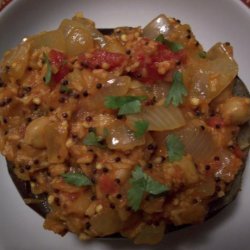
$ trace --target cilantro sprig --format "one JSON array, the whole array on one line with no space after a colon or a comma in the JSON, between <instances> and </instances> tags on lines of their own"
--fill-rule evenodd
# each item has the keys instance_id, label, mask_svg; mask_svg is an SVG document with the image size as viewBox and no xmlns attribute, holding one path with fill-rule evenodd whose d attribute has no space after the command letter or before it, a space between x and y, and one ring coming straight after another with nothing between
<instances>
[{"instance_id":1,"label":"cilantro sprig","mask_svg":"<svg viewBox=\"0 0 250 250\"><path fill-rule=\"evenodd\" d=\"M142 137L147 131L149 127L149 122L145 120L137 120L139 121L135 121L134 126L135 131L134 132L135 137L138 138Z\"/></svg>"},{"instance_id":2,"label":"cilantro sprig","mask_svg":"<svg viewBox=\"0 0 250 250\"><path fill-rule=\"evenodd\" d=\"M162 44L167 46L171 51L176 52L177 52L183 49L184 48L183 45L182 45L179 43L171 41L165 38L163 34L158 35L155 39L155 41L162 43Z\"/></svg>"},{"instance_id":3,"label":"cilantro sprig","mask_svg":"<svg viewBox=\"0 0 250 250\"><path fill-rule=\"evenodd\" d=\"M146 192L153 195L156 195L169 191L169 187L160 183L145 173L143 171L140 165L136 166L133 172L132 171L132 176L129 181L131 185L131 187L128 192L128 203L131 208L135 211L139 210L143 197L144 193Z\"/></svg>"},{"instance_id":4,"label":"cilantro sprig","mask_svg":"<svg viewBox=\"0 0 250 250\"><path fill-rule=\"evenodd\" d=\"M173 79L172 84L166 99L165 101L165 105L168 106L169 106L171 102L176 107L183 103L183 96L187 96L187 90L183 82L183 74L179 71L175 71L173 75Z\"/></svg>"},{"instance_id":5,"label":"cilantro sprig","mask_svg":"<svg viewBox=\"0 0 250 250\"><path fill-rule=\"evenodd\" d=\"M45 78L45 84L48 85L50 83L52 74L51 67L51 65L47 54L45 53L43 54L45 65L46 63L46 72L44 80Z\"/></svg>"},{"instance_id":6,"label":"cilantro sprig","mask_svg":"<svg viewBox=\"0 0 250 250\"><path fill-rule=\"evenodd\" d=\"M147 98L144 96L108 96L104 98L106 99L105 100L104 104L107 108L115 110L118 109L118 115L125 115L139 113L141 110L141 102L145 100Z\"/></svg>"},{"instance_id":7,"label":"cilantro sprig","mask_svg":"<svg viewBox=\"0 0 250 250\"><path fill-rule=\"evenodd\" d=\"M166 145L168 153L168 158L170 162L172 162L176 161L181 160L184 154L184 145L181 140L177 135L171 134L173 135L168 135L166 139Z\"/></svg>"},{"instance_id":8,"label":"cilantro sprig","mask_svg":"<svg viewBox=\"0 0 250 250\"><path fill-rule=\"evenodd\" d=\"M65 182L66 182L71 185L73 185L79 187L85 186L89 186L93 184L89 178L83 174L81 173L72 173L68 172L70 173L66 173L62 175L63 178Z\"/></svg>"},{"instance_id":9,"label":"cilantro sprig","mask_svg":"<svg viewBox=\"0 0 250 250\"><path fill-rule=\"evenodd\" d=\"M103 144L101 143L103 140L103 138L99 136L97 136L95 132L89 132L85 137L83 141L83 144L89 146L94 146L103 147Z\"/></svg>"}]
</instances>

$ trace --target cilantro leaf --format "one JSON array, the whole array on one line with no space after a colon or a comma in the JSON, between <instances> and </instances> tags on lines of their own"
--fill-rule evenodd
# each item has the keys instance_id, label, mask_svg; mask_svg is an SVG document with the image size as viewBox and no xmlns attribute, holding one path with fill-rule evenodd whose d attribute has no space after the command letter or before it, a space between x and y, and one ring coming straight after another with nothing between
<instances>
[{"instance_id":1,"label":"cilantro leaf","mask_svg":"<svg viewBox=\"0 0 250 250\"><path fill-rule=\"evenodd\" d=\"M170 162L172 162L176 161L181 160L184 154L184 146L182 142L178 136L171 134L173 135L168 135L166 141L166 145L168 152L168 158Z\"/></svg>"},{"instance_id":2,"label":"cilantro leaf","mask_svg":"<svg viewBox=\"0 0 250 250\"><path fill-rule=\"evenodd\" d=\"M105 96L105 101L104 103L105 107L112 109L119 109L118 115L132 114L137 113L141 111L141 101L142 101L146 99L146 97L142 96L107 96L106 98Z\"/></svg>"},{"instance_id":3,"label":"cilantro leaf","mask_svg":"<svg viewBox=\"0 0 250 250\"><path fill-rule=\"evenodd\" d=\"M149 122L145 120L139 120L135 122L134 125L135 131L134 133L136 138L139 138L143 136L147 131L149 127Z\"/></svg>"},{"instance_id":4,"label":"cilantro leaf","mask_svg":"<svg viewBox=\"0 0 250 250\"><path fill-rule=\"evenodd\" d=\"M110 133L109 129L105 127L103 130L103 138L107 138L108 137Z\"/></svg>"},{"instance_id":5,"label":"cilantro leaf","mask_svg":"<svg viewBox=\"0 0 250 250\"><path fill-rule=\"evenodd\" d=\"M149 176L147 176L146 187L145 189L146 191L147 192L154 195L157 195L164 192L169 190L169 188L167 186L160 183L154 180Z\"/></svg>"},{"instance_id":6,"label":"cilantro leaf","mask_svg":"<svg viewBox=\"0 0 250 250\"><path fill-rule=\"evenodd\" d=\"M176 52L177 52L183 49L184 48L183 45L180 44L176 42L171 41L165 38L163 34L160 34L160 35L156 37L155 41L162 43L162 44L167 46L171 51Z\"/></svg>"},{"instance_id":7,"label":"cilantro leaf","mask_svg":"<svg viewBox=\"0 0 250 250\"><path fill-rule=\"evenodd\" d=\"M166 40L163 34L159 34L155 39L155 41L159 42L163 44L164 44L165 40Z\"/></svg>"},{"instance_id":8,"label":"cilantro leaf","mask_svg":"<svg viewBox=\"0 0 250 250\"><path fill-rule=\"evenodd\" d=\"M200 51L202 52L198 52L200 53L198 54L200 58L206 59L205 58L207 57L207 53L204 51Z\"/></svg>"},{"instance_id":9,"label":"cilantro leaf","mask_svg":"<svg viewBox=\"0 0 250 250\"><path fill-rule=\"evenodd\" d=\"M183 82L183 76L181 72L180 71L176 71L173 75L173 80L172 85L165 101L165 105L168 106L172 101L172 103L174 106L178 106L183 103L183 96L187 96L187 90Z\"/></svg>"},{"instance_id":10,"label":"cilantro leaf","mask_svg":"<svg viewBox=\"0 0 250 250\"><path fill-rule=\"evenodd\" d=\"M132 177L129 181L131 185L131 187L128 192L128 203L134 211L135 211L139 210L143 197L144 193L146 192L155 195L162 193L169 190L169 188L155 180L153 180L150 176L143 172L142 168L140 166L136 166L133 172L132 173Z\"/></svg>"},{"instance_id":11,"label":"cilantro leaf","mask_svg":"<svg viewBox=\"0 0 250 250\"><path fill-rule=\"evenodd\" d=\"M105 99L105 107L112 109L117 109L121 108L124 104L137 100L142 101L146 99L146 97L142 96L106 96Z\"/></svg>"},{"instance_id":12,"label":"cilantro leaf","mask_svg":"<svg viewBox=\"0 0 250 250\"><path fill-rule=\"evenodd\" d=\"M140 184L137 184L137 183L133 185L133 188L129 189L128 194L128 204L130 204L131 208L135 211L139 210L143 196L144 192L144 189L141 188Z\"/></svg>"},{"instance_id":13,"label":"cilantro leaf","mask_svg":"<svg viewBox=\"0 0 250 250\"><path fill-rule=\"evenodd\" d=\"M51 65L48 57L46 53L43 54L44 58L44 59L47 69L45 76L45 84L48 85L50 83L52 74L51 69Z\"/></svg>"},{"instance_id":14,"label":"cilantro leaf","mask_svg":"<svg viewBox=\"0 0 250 250\"><path fill-rule=\"evenodd\" d=\"M103 146L100 142L104 139L102 138L97 136L95 132L91 132L87 134L83 141L83 144L89 146L96 146L103 147Z\"/></svg>"},{"instance_id":15,"label":"cilantro leaf","mask_svg":"<svg viewBox=\"0 0 250 250\"><path fill-rule=\"evenodd\" d=\"M69 184L79 187L85 186L89 186L93 184L92 183L90 179L83 174L81 173L65 173L67 174L63 174L62 176L65 182L67 182Z\"/></svg>"},{"instance_id":16,"label":"cilantro leaf","mask_svg":"<svg viewBox=\"0 0 250 250\"><path fill-rule=\"evenodd\" d=\"M141 110L141 102L139 100L136 100L126 103L124 105L123 104L119 110L118 115L132 114L139 113Z\"/></svg>"}]
</instances>

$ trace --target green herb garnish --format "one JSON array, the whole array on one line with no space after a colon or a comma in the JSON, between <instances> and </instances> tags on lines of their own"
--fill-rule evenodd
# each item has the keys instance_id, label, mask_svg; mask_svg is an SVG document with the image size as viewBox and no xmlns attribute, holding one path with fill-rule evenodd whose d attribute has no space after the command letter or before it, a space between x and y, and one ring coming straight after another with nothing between
<instances>
[{"instance_id":1,"label":"green herb garnish","mask_svg":"<svg viewBox=\"0 0 250 250\"><path fill-rule=\"evenodd\" d=\"M109 129L105 127L103 130L103 138L106 138L110 133Z\"/></svg>"},{"instance_id":2,"label":"green herb garnish","mask_svg":"<svg viewBox=\"0 0 250 250\"><path fill-rule=\"evenodd\" d=\"M131 187L128 192L128 203L134 211L137 211L140 207L144 193L145 192L150 193L148 194L156 195L160 194L169 190L169 187L160 183L145 173L143 171L141 167L137 165L132 173L132 176L129 181L131 185Z\"/></svg>"},{"instance_id":3,"label":"green herb garnish","mask_svg":"<svg viewBox=\"0 0 250 250\"><path fill-rule=\"evenodd\" d=\"M69 94L72 92L72 89L65 85L61 85L60 88L60 92L64 93Z\"/></svg>"},{"instance_id":4,"label":"green herb garnish","mask_svg":"<svg viewBox=\"0 0 250 250\"><path fill-rule=\"evenodd\" d=\"M166 145L168 152L168 158L170 162L172 162L176 161L181 160L184 154L184 146L180 138L176 135L171 134L173 135L168 135L166 139Z\"/></svg>"},{"instance_id":5,"label":"green herb garnish","mask_svg":"<svg viewBox=\"0 0 250 250\"><path fill-rule=\"evenodd\" d=\"M94 146L103 147L103 144L101 143L103 140L103 138L98 136L97 136L95 132L91 132L87 134L83 141L83 144L89 146Z\"/></svg>"},{"instance_id":6,"label":"green herb garnish","mask_svg":"<svg viewBox=\"0 0 250 250\"><path fill-rule=\"evenodd\" d=\"M136 138L139 138L143 136L147 131L149 126L149 122L145 120L137 120L139 121L135 121L134 126L135 131L134 133Z\"/></svg>"},{"instance_id":7,"label":"green herb garnish","mask_svg":"<svg viewBox=\"0 0 250 250\"><path fill-rule=\"evenodd\" d=\"M187 96L187 90L183 82L183 76L181 72L180 71L176 71L175 73L174 71L172 85L166 99L165 104L167 107L171 103L176 107L183 103L183 96Z\"/></svg>"},{"instance_id":8,"label":"green herb garnish","mask_svg":"<svg viewBox=\"0 0 250 250\"><path fill-rule=\"evenodd\" d=\"M79 187L85 186L89 186L93 184L92 183L90 179L88 177L81 173L65 173L67 174L63 174L62 176L65 182L67 182L69 184Z\"/></svg>"},{"instance_id":9,"label":"green herb garnish","mask_svg":"<svg viewBox=\"0 0 250 250\"><path fill-rule=\"evenodd\" d=\"M44 61L46 65L46 69L45 80L45 84L49 85L48 84L50 83L52 74L51 69L51 65L48 57L46 53L43 54L44 57Z\"/></svg>"},{"instance_id":10,"label":"green herb garnish","mask_svg":"<svg viewBox=\"0 0 250 250\"><path fill-rule=\"evenodd\" d=\"M145 100L147 98L143 96L107 96L104 103L105 107L112 109L118 109L118 115L132 114L139 113L141 110L141 101Z\"/></svg>"},{"instance_id":11,"label":"green herb garnish","mask_svg":"<svg viewBox=\"0 0 250 250\"><path fill-rule=\"evenodd\" d=\"M207 56L207 52L203 51L201 51L198 55L200 56L198 57L205 59Z\"/></svg>"},{"instance_id":12,"label":"green herb garnish","mask_svg":"<svg viewBox=\"0 0 250 250\"><path fill-rule=\"evenodd\" d=\"M168 40L165 38L164 38L163 34L160 34L160 35L156 37L155 41L162 43L162 44L167 46L171 51L176 52L177 52L183 49L184 48L183 45L179 44L179 43Z\"/></svg>"}]
</instances>

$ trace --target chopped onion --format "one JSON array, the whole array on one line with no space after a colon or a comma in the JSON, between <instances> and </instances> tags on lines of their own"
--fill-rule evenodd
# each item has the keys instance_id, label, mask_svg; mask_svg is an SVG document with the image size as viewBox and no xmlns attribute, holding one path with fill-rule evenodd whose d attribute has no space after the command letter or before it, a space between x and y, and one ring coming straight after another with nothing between
<instances>
[{"instance_id":1,"label":"chopped onion","mask_svg":"<svg viewBox=\"0 0 250 250\"><path fill-rule=\"evenodd\" d=\"M168 18L163 14L161 14L154 19L148 24L144 27L143 32L143 36L153 40L160 34L166 35L168 33L170 24Z\"/></svg>"},{"instance_id":2,"label":"chopped onion","mask_svg":"<svg viewBox=\"0 0 250 250\"><path fill-rule=\"evenodd\" d=\"M108 148L113 149L124 150L122 151L130 150L138 146L145 144L145 138L143 137L139 138L135 138L134 133L134 132L127 127L123 122L118 121L113 123L111 123L113 124L107 128L109 132L107 137L106 140L108 147Z\"/></svg>"},{"instance_id":3,"label":"chopped onion","mask_svg":"<svg viewBox=\"0 0 250 250\"><path fill-rule=\"evenodd\" d=\"M201 121L197 120L193 120L185 127L179 130L179 131L175 133L180 136L181 139L185 146L185 151L192 156L195 161L198 162L209 162L212 158L217 153L218 149L217 144L216 144L211 132L209 130Z\"/></svg>"},{"instance_id":4,"label":"chopped onion","mask_svg":"<svg viewBox=\"0 0 250 250\"><path fill-rule=\"evenodd\" d=\"M29 41L31 41L32 47L32 49L38 49L42 47L47 47L59 50L65 52L66 50L66 46L65 39L61 30L52 30L54 31L44 32L43 32L39 34L28 38Z\"/></svg>"},{"instance_id":5,"label":"chopped onion","mask_svg":"<svg viewBox=\"0 0 250 250\"><path fill-rule=\"evenodd\" d=\"M64 36L66 44L66 50L68 55L74 56L79 55L79 54L90 50L90 49L94 48L94 40L92 36L90 31L84 26L80 23L76 21L67 19L64 19L60 25L59 30L61 30Z\"/></svg>"},{"instance_id":6,"label":"chopped onion","mask_svg":"<svg viewBox=\"0 0 250 250\"><path fill-rule=\"evenodd\" d=\"M194 97L199 99L202 98L206 99L209 102L219 95L234 79L238 72L238 68L237 64L232 57L227 49L223 43L217 43L208 51L207 55L207 59L197 59L193 61L186 73L190 76L192 84L190 94L191 97Z\"/></svg>"},{"instance_id":7,"label":"chopped onion","mask_svg":"<svg viewBox=\"0 0 250 250\"><path fill-rule=\"evenodd\" d=\"M180 109L171 105L169 107L161 106L148 106L144 107L141 113L133 115L127 116L127 122L126 120L127 125L131 128L134 128L134 125L135 121L141 120L145 120L149 122L149 129L147 130L154 131L158 131L173 130L181 127L185 125L186 123L185 119Z\"/></svg>"},{"instance_id":8,"label":"chopped onion","mask_svg":"<svg viewBox=\"0 0 250 250\"><path fill-rule=\"evenodd\" d=\"M169 91L171 85L169 84L164 83L166 82L161 82L159 83L147 86L147 89L146 89L149 96L151 96L151 98L155 98L157 102L158 101L162 99L164 99L166 98Z\"/></svg>"},{"instance_id":9,"label":"chopped onion","mask_svg":"<svg viewBox=\"0 0 250 250\"><path fill-rule=\"evenodd\" d=\"M107 109L104 106L105 97L108 96L122 96L127 94L131 81L129 76L122 76L118 77L115 77L108 79L104 84L103 82L102 87L101 89L97 89L96 90L95 85L93 90L90 89L90 94L89 98L82 99L82 104L81 106L83 107L84 111L92 111L94 112ZM91 91L95 91L95 93L92 93Z\"/></svg>"},{"instance_id":10,"label":"chopped onion","mask_svg":"<svg viewBox=\"0 0 250 250\"><path fill-rule=\"evenodd\" d=\"M81 24L90 31L91 34L95 41L102 47L104 47L107 43L107 42L103 34L95 28L95 23L90 20L86 18L76 16L71 19L75 21L76 21Z\"/></svg>"},{"instance_id":11,"label":"chopped onion","mask_svg":"<svg viewBox=\"0 0 250 250\"><path fill-rule=\"evenodd\" d=\"M31 46L30 42L28 41L23 43L22 43L17 47L13 49L8 53L7 52L5 56L2 63L2 68L1 66L0 72L2 72L2 76L3 80L7 82L9 76L10 77L14 77L12 78L16 80L22 78L24 74L28 64L29 54ZM6 68L5 67L9 67L9 70L7 71L2 69ZM10 67L8 66L13 66L11 67ZM14 66L11 65L16 65Z\"/></svg>"}]
</instances>

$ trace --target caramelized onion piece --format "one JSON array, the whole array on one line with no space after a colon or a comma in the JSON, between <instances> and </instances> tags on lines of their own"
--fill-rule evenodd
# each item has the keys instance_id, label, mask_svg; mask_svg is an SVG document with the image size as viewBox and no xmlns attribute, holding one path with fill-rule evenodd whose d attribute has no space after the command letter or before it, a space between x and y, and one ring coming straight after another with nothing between
<instances>
[{"instance_id":1,"label":"caramelized onion piece","mask_svg":"<svg viewBox=\"0 0 250 250\"><path fill-rule=\"evenodd\" d=\"M143 36L153 40L160 34L166 35L168 33L169 29L169 21L167 17L163 14L162 14L158 16L145 26L143 30Z\"/></svg>"},{"instance_id":2,"label":"caramelized onion piece","mask_svg":"<svg viewBox=\"0 0 250 250\"><path fill-rule=\"evenodd\" d=\"M132 128L134 127L134 123L139 120L145 120L149 122L149 130L152 131L156 131L173 130L181 127L185 125L186 122L184 117L180 109L171 105L171 106L167 107L163 106L148 106L144 107L142 112L138 114L128 116L126 122L129 127Z\"/></svg>"},{"instance_id":3,"label":"caramelized onion piece","mask_svg":"<svg viewBox=\"0 0 250 250\"><path fill-rule=\"evenodd\" d=\"M38 49L42 47L47 47L59 50L65 52L66 50L66 46L65 39L61 30L52 30L54 31L44 32L43 32L34 36L29 37L28 40L31 41L32 49Z\"/></svg>"},{"instance_id":4,"label":"caramelized onion piece","mask_svg":"<svg viewBox=\"0 0 250 250\"><path fill-rule=\"evenodd\" d=\"M1 65L1 70L0 68L1 75L3 80L7 82L8 81L8 77L11 77L17 80L21 79L24 74L28 64L29 54L31 46L30 42L26 42L22 43L17 47L13 49L8 53L6 53L6 54Z\"/></svg>"},{"instance_id":5,"label":"caramelized onion piece","mask_svg":"<svg viewBox=\"0 0 250 250\"><path fill-rule=\"evenodd\" d=\"M207 56L207 60L201 59L196 59L190 63L190 67L186 70L185 75L191 78L192 85L191 87L190 96L198 99L203 98L209 102L219 95L234 79L238 72L238 68L237 64L231 55L229 49L225 45L221 43L217 43L208 51Z\"/></svg>"},{"instance_id":6,"label":"caramelized onion piece","mask_svg":"<svg viewBox=\"0 0 250 250\"><path fill-rule=\"evenodd\" d=\"M186 152L190 154L196 162L209 162L212 158L217 153L218 149L214 139L211 132L202 124L202 122L201 122L197 120L190 122L187 126L175 133L181 138L181 139L184 144Z\"/></svg>"},{"instance_id":7,"label":"caramelized onion piece","mask_svg":"<svg viewBox=\"0 0 250 250\"><path fill-rule=\"evenodd\" d=\"M122 122L117 121L117 122L112 123L112 125L108 127L109 131L106 141L108 146L108 148L113 149L127 151L125 150L130 150L136 147L136 146L140 146L144 144L145 142L145 138L143 137L139 138L135 138L134 134L135 133L131 130Z\"/></svg>"},{"instance_id":8,"label":"caramelized onion piece","mask_svg":"<svg viewBox=\"0 0 250 250\"><path fill-rule=\"evenodd\" d=\"M68 55L75 56L88 51L93 48L94 48L94 41L90 31L85 27L81 24L76 21L71 20L67 19L64 19L60 25L59 30L61 30L63 33L65 39L66 45L66 50Z\"/></svg>"}]
</instances>

